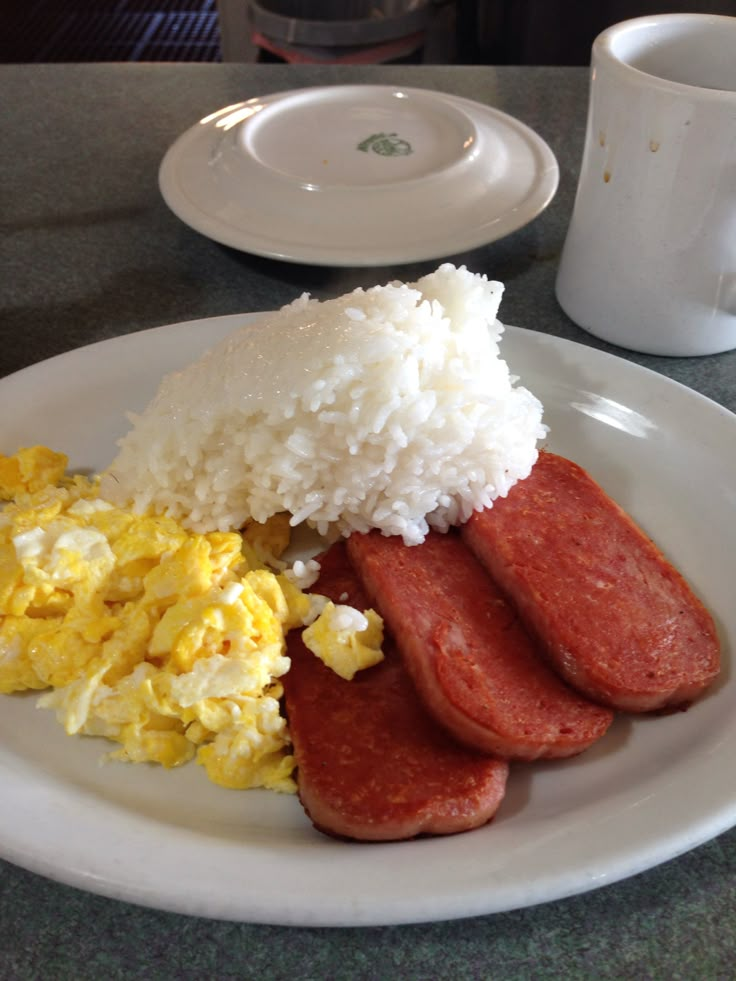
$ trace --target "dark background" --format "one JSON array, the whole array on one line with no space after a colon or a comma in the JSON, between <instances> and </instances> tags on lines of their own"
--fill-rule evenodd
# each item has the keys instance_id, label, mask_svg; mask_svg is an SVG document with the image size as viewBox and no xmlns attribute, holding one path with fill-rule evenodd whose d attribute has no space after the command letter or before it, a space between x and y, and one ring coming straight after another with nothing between
<instances>
[{"instance_id":1,"label":"dark background","mask_svg":"<svg viewBox=\"0 0 736 981\"><path fill-rule=\"evenodd\" d=\"M5 2L0 40L0 62L173 61L221 61L217 0L10 0ZM588 65L592 39L606 26L629 17L658 12L693 11L736 15L736 0L679 3L672 0L498 0L447 0L437 8L429 31L441 36L441 44L427 45L413 57L417 60L471 64ZM255 46L251 60L279 60ZM320 10L318 0L309 9Z\"/></svg>"},{"instance_id":2,"label":"dark background","mask_svg":"<svg viewBox=\"0 0 736 981\"><path fill-rule=\"evenodd\" d=\"M605 28L622 20L653 13L696 12L736 15L736 0L722 0L718 2L663 0L460 0L457 6L458 20L458 42L457 61L464 63L562 65L589 65L592 40Z\"/></svg>"}]
</instances>

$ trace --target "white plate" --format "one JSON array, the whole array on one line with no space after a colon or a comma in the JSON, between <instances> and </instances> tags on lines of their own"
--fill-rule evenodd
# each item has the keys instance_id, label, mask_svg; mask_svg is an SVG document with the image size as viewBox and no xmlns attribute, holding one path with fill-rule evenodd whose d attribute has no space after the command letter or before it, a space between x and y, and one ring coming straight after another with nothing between
<instances>
[{"instance_id":1,"label":"white plate","mask_svg":"<svg viewBox=\"0 0 736 981\"><path fill-rule=\"evenodd\" d=\"M17 864L89 890L169 910L239 920L301 925L380 924L450 918L512 909L588 890L644 870L691 848L736 823L736 787L730 778L736 747L736 693L727 656L724 677L715 690L688 711L664 717L619 720L599 744L574 760L514 767L506 799L492 825L460 836L393 844L347 845L314 832L295 798L263 791L231 792L209 784L202 769L192 764L170 773L149 766L97 763L107 743L63 736L51 712L35 710L35 696L0 696L0 855ZM715 612L727 648L736 635L733 583L736 576L736 475L733 452L736 416L663 377L591 348L509 327L502 348L511 366L544 401L551 434L548 445L584 464L666 549ZM136 333L67 353L0 381L4 453L37 440L69 452L72 466L100 469L112 460L115 438L126 430L124 411L143 408L164 372L182 366L249 317L224 317Z\"/></svg>"},{"instance_id":2,"label":"white plate","mask_svg":"<svg viewBox=\"0 0 736 981\"><path fill-rule=\"evenodd\" d=\"M522 122L488 106L444 93L387 86L353 85L303 89L250 99L212 113L184 133L167 152L160 167L159 184L166 203L180 219L204 235L236 249L289 261L343 266L386 265L447 256L491 242L527 224L551 201L558 184L558 164L546 143Z\"/></svg>"}]
</instances>

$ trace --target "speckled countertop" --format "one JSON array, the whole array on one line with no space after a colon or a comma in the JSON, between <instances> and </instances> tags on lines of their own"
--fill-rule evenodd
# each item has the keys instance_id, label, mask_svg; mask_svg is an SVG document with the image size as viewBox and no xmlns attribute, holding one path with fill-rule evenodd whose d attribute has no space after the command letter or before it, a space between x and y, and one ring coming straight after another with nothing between
<instances>
[{"instance_id":1,"label":"speckled countertop","mask_svg":"<svg viewBox=\"0 0 736 981\"><path fill-rule=\"evenodd\" d=\"M0 230L0 375L87 343L165 323L280 306L305 289L322 298L392 278L413 279L437 265L433 262L383 269L337 269L287 264L234 252L193 233L165 208L155 180L163 152L180 133L209 112L251 96L307 85L347 82L385 82L439 89L497 106L528 123L547 140L560 162L560 188L550 207L527 227L497 243L452 258L506 283L503 316L506 321L611 351L667 375L734 410L736 406L736 353L695 359L666 359L620 352L588 336L563 316L553 296L554 275L572 205L584 131L588 76L584 69L393 66L352 68L245 65L136 65L0 66ZM233 978L615 978L732 978L736 961L736 830L729 833L633 878L582 895L507 913L438 923L362 928L306 928L232 923L151 910L54 882L0 861L0 979ZM0 807L11 807L0 787Z\"/></svg>"}]
</instances>

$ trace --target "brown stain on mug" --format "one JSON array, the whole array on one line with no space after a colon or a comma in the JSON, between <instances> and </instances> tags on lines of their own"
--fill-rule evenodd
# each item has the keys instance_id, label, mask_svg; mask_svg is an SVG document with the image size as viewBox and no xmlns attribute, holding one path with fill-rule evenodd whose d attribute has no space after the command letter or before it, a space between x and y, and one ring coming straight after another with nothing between
<instances>
[{"instance_id":1,"label":"brown stain on mug","mask_svg":"<svg viewBox=\"0 0 736 981\"><path fill-rule=\"evenodd\" d=\"M603 179L605 183L609 183L611 179L611 175L610 171L606 170L603 174Z\"/></svg>"},{"instance_id":2,"label":"brown stain on mug","mask_svg":"<svg viewBox=\"0 0 736 981\"><path fill-rule=\"evenodd\" d=\"M660 142L652 139L649 143L649 149L652 153L656 153L660 147Z\"/></svg>"}]
</instances>

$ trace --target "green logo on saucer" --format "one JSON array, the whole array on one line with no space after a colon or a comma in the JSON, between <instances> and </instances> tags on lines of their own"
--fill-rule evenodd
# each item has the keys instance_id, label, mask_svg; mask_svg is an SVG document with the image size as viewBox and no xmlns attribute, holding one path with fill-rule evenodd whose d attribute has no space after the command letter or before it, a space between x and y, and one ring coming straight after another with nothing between
<instances>
[{"instance_id":1,"label":"green logo on saucer","mask_svg":"<svg viewBox=\"0 0 736 981\"><path fill-rule=\"evenodd\" d=\"M408 141L402 139L395 133L381 133L373 134L362 141L358 144L357 149L366 153L371 151L382 156L399 156L408 155L413 152L411 145Z\"/></svg>"}]
</instances>

